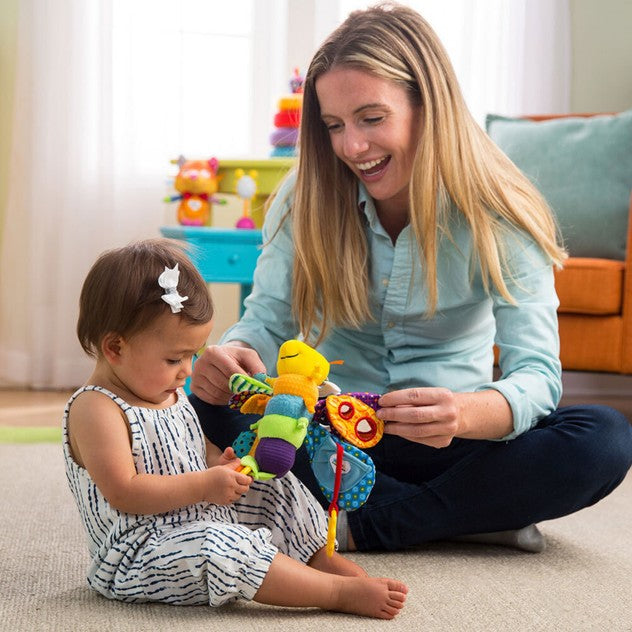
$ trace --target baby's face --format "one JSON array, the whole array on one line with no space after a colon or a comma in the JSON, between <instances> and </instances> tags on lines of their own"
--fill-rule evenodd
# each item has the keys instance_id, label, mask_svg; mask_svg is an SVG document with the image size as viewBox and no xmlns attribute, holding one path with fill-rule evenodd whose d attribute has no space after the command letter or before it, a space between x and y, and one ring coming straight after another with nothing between
<instances>
[{"instance_id":1,"label":"baby's face","mask_svg":"<svg viewBox=\"0 0 632 632\"><path fill-rule=\"evenodd\" d=\"M166 312L143 331L122 343L120 363L116 368L117 375L139 403L136 405L161 406L170 405L176 401L174 395L177 389L183 387L187 378L191 375L193 358L197 351L205 345L212 328L212 322L201 324L188 324L177 314Z\"/></svg>"}]
</instances>

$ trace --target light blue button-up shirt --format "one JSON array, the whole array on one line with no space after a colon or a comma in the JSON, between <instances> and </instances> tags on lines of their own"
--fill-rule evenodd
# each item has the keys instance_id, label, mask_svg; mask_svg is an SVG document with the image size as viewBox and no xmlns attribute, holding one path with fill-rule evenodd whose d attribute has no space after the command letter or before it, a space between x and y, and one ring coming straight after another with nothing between
<instances>
[{"instance_id":1,"label":"light blue button-up shirt","mask_svg":"<svg viewBox=\"0 0 632 632\"><path fill-rule=\"evenodd\" d=\"M334 328L318 349L329 360L343 359L344 365L332 365L329 379L346 391L384 392L415 386L443 386L460 393L495 388L507 398L513 413L514 431L503 439L510 439L532 427L538 420L555 409L561 396L561 372L556 310L558 305L551 264L533 240L515 231L508 231L505 240L510 270L504 278L517 305L510 304L495 291L485 292L478 267L474 264L471 232L463 215L455 209L450 214L451 238L443 237L438 246L437 274L438 302L435 314L428 319L424 272L410 225L403 228L394 245L378 219L373 201L360 183L358 201L365 216L370 265L369 288L372 319L359 329ZM268 243L287 211L295 178L287 179L266 216L263 232L264 247L255 270L253 291L245 303L246 309L242 319L225 333L221 341L242 340L257 350L268 370L274 370L278 348L283 341L298 336L298 327L292 315L291 298L293 247L290 215L272 241ZM501 379L493 380L493 343L500 348Z\"/></svg>"}]
</instances>

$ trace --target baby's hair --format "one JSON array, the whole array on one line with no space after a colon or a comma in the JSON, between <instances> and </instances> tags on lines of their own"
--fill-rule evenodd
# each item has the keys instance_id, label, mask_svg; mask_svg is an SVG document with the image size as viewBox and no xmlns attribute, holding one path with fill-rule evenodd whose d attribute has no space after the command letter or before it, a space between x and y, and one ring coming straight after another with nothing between
<instances>
[{"instance_id":1,"label":"baby's hair","mask_svg":"<svg viewBox=\"0 0 632 632\"><path fill-rule=\"evenodd\" d=\"M80 296L80 309L77 327L77 333L81 346L88 355L95 357L99 355L101 342L106 334L114 332L124 337L129 338L150 326L156 318L166 313L171 313L171 308L161 297L165 292L157 280L166 267L173 268L177 263L180 274L177 289L179 295L188 297L179 313L174 313L172 317L181 319L190 324L206 324L213 318L213 305L207 285L180 245L167 239L151 239L132 243L127 246L106 251L99 256L85 279Z\"/></svg>"}]
</instances>

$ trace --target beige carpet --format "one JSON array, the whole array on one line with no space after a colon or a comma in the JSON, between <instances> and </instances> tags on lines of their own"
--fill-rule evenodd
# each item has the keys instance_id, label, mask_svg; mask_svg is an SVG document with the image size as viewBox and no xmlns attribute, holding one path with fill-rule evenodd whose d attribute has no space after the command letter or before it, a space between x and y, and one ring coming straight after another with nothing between
<instances>
[{"instance_id":1,"label":"beige carpet","mask_svg":"<svg viewBox=\"0 0 632 632\"><path fill-rule=\"evenodd\" d=\"M0 444L0 631L192 632L214 630L248 632L280 630L305 632L394 630L419 631L632 631L632 475L606 500L577 514L540 525L550 544L545 552L534 555L491 546L438 543L413 552L394 554L358 554L351 556L372 574L399 577L411 588L405 611L391 623L311 610L289 610L243 603L220 609L121 604L107 600L90 591L84 580L87 555L76 509L66 484L59 444Z\"/></svg>"}]
</instances>

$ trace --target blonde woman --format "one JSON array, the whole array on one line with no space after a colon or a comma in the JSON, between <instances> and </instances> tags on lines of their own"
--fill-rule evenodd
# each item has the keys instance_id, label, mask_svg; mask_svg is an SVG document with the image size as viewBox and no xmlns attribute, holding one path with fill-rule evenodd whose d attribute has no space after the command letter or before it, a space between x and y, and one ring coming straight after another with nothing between
<instances>
[{"instance_id":1,"label":"blonde woman","mask_svg":"<svg viewBox=\"0 0 632 632\"><path fill-rule=\"evenodd\" d=\"M267 214L262 251L243 319L225 333L219 346L209 347L193 371L193 401L208 437L224 447L240 425L227 419L228 377L232 372L258 372L272 366L281 342L301 334L328 358L345 360L329 377L345 391L366 390L381 393L379 416L386 421L386 437L370 452L378 468L377 483L365 507L340 519L338 534L342 549L399 549L432 540L463 536L539 552L545 543L534 523L565 515L600 500L620 483L632 463L632 431L625 417L610 408L590 406L557 408L562 392L553 267L561 265L566 255L556 240L556 225L543 198L475 123L465 105L447 55L430 26L415 11L393 4L352 13L316 52L305 78L298 166L279 191ZM305 461L294 469L322 501ZM499 351L500 377L493 379L494 343Z\"/></svg>"}]
</instances>

